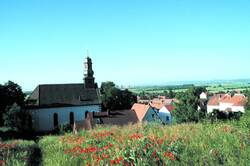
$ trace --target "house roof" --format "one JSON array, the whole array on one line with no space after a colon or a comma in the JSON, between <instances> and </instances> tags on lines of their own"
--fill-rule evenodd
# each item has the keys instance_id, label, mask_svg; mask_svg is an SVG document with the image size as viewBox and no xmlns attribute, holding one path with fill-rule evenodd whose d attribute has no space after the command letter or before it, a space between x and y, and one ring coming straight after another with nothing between
<instances>
[{"instance_id":1,"label":"house roof","mask_svg":"<svg viewBox=\"0 0 250 166\"><path fill-rule=\"evenodd\" d=\"M150 106L159 110L164 106L163 102L154 100L151 102L150 101Z\"/></svg>"},{"instance_id":2,"label":"house roof","mask_svg":"<svg viewBox=\"0 0 250 166\"><path fill-rule=\"evenodd\" d=\"M171 112L175 109L174 106L170 105L167 105L165 106L169 112Z\"/></svg>"},{"instance_id":3,"label":"house roof","mask_svg":"<svg viewBox=\"0 0 250 166\"><path fill-rule=\"evenodd\" d=\"M130 123L132 123L133 124L138 122L138 120L137 116L135 112L130 110L113 110L115 111L110 111L109 116L105 117L102 117L101 120L104 125L126 125Z\"/></svg>"},{"instance_id":4,"label":"house roof","mask_svg":"<svg viewBox=\"0 0 250 166\"><path fill-rule=\"evenodd\" d=\"M243 95L237 95L237 94L233 96L231 100L234 104L233 106L245 106L247 103L247 98Z\"/></svg>"},{"instance_id":5,"label":"house roof","mask_svg":"<svg viewBox=\"0 0 250 166\"><path fill-rule=\"evenodd\" d=\"M215 106L219 105L219 101L220 103L219 98L219 97L215 95L216 96L212 96L208 102L208 105Z\"/></svg>"},{"instance_id":6,"label":"house roof","mask_svg":"<svg viewBox=\"0 0 250 166\"><path fill-rule=\"evenodd\" d=\"M26 106L31 107L52 107L71 106L92 105L101 103L99 92L99 89L89 88L88 89L84 88L84 84L49 84L45 85L41 85L37 86L30 96L27 101L29 104Z\"/></svg>"},{"instance_id":7,"label":"house roof","mask_svg":"<svg viewBox=\"0 0 250 166\"><path fill-rule=\"evenodd\" d=\"M135 103L132 107L131 110L135 112L139 121L142 121L147 112L150 107L151 106L147 105Z\"/></svg>"},{"instance_id":8,"label":"house roof","mask_svg":"<svg viewBox=\"0 0 250 166\"><path fill-rule=\"evenodd\" d=\"M236 94L233 96L232 96L228 94L219 94L212 96L212 98L208 101L208 105L213 106L217 106L221 103L229 103L234 105L232 106L245 106L247 102L247 98L242 94Z\"/></svg>"}]
</instances>

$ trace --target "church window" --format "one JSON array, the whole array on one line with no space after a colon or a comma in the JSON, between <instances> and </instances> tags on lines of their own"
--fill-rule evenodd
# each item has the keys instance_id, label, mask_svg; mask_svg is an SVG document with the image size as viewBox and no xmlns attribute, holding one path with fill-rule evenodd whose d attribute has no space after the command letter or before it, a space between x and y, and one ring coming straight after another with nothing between
<instances>
[{"instance_id":1,"label":"church window","mask_svg":"<svg viewBox=\"0 0 250 166\"><path fill-rule=\"evenodd\" d=\"M74 113L72 112L71 111L69 117L70 121L70 125L73 125L74 123Z\"/></svg>"},{"instance_id":2,"label":"church window","mask_svg":"<svg viewBox=\"0 0 250 166\"><path fill-rule=\"evenodd\" d=\"M53 116L54 122L54 127L58 127L58 114L56 113L55 112Z\"/></svg>"}]
</instances>

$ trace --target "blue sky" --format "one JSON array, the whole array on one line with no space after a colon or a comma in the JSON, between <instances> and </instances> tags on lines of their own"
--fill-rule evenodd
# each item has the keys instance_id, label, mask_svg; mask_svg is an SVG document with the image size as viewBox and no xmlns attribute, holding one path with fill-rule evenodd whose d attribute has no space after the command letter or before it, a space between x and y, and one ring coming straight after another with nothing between
<instances>
[{"instance_id":1,"label":"blue sky","mask_svg":"<svg viewBox=\"0 0 250 166\"><path fill-rule=\"evenodd\" d=\"M91 0L56 0L0 0L0 84L12 79L22 86L24 90L33 90L38 84L51 83L75 83L82 82L83 74L83 63L86 47L89 50L93 63L97 83L110 80L120 85L162 84L173 81L228 79L249 78L250 66L250 1L246 0L201 0Z\"/></svg>"}]
</instances>

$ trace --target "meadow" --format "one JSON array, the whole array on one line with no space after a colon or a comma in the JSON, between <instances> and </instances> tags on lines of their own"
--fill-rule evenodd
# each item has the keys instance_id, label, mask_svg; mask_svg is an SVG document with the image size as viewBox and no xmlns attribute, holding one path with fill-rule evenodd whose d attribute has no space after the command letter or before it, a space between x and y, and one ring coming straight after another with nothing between
<instances>
[{"instance_id":1,"label":"meadow","mask_svg":"<svg viewBox=\"0 0 250 166\"><path fill-rule=\"evenodd\" d=\"M164 126L155 123L147 124L138 124L121 127L115 126L99 126L95 129L91 131L83 131L75 135L69 133L59 136L45 136L40 138L37 142L20 140L5 141L0 143L0 165L43 165L47 166L92 165L248 165L250 161L250 110L238 121L215 122L212 124L208 121L201 123L180 124L169 126Z\"/></svg>"},{"instance_id":2,"label":"meadow","mask_svg":"<svg viewBox=\"0 0 250 166\"><path fill-rule=\"evenodd\" d=\"M202 86L206 87L207 91L211 93L225 92L237 90L243 91L249 89L250 89L250 83L244 82L233 82L229 83L219 83L201 84L193 84L196 86ZM139 94L143 92L149 94L164 94L164 91L169 91L169 89L174 90L172 91L176 93L180 92L184 92L185 91L192 86L194 85L192 84L186 84L186 85L160 86L145 86L130 88L129 90L135 93L135 94Z\"/></svg>"}]
</instances>

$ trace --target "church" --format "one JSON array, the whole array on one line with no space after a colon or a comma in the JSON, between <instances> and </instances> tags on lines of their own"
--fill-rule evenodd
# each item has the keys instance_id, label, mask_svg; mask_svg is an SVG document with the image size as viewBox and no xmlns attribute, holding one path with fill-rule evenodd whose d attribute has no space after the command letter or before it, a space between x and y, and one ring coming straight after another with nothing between
<instances>
[{"instance_id":1,"label":"church","mask_svg":"<svg viewBox=\"0 0 250 166\"><path fill-rule=\"evenodd\" d=\"M74 122L84 120L87 112L101 112L101 106L100 91L98 88L97 83L95 83L94 72L92 68L92 62L91 58L87 57L84 62L84 83L70 84L48 84L38 85L29 97L27 101L26 109L30 114L30 125L35 131L44 132L50 131L63 124L74 124Z\"/></svg>"}]
</instances>

